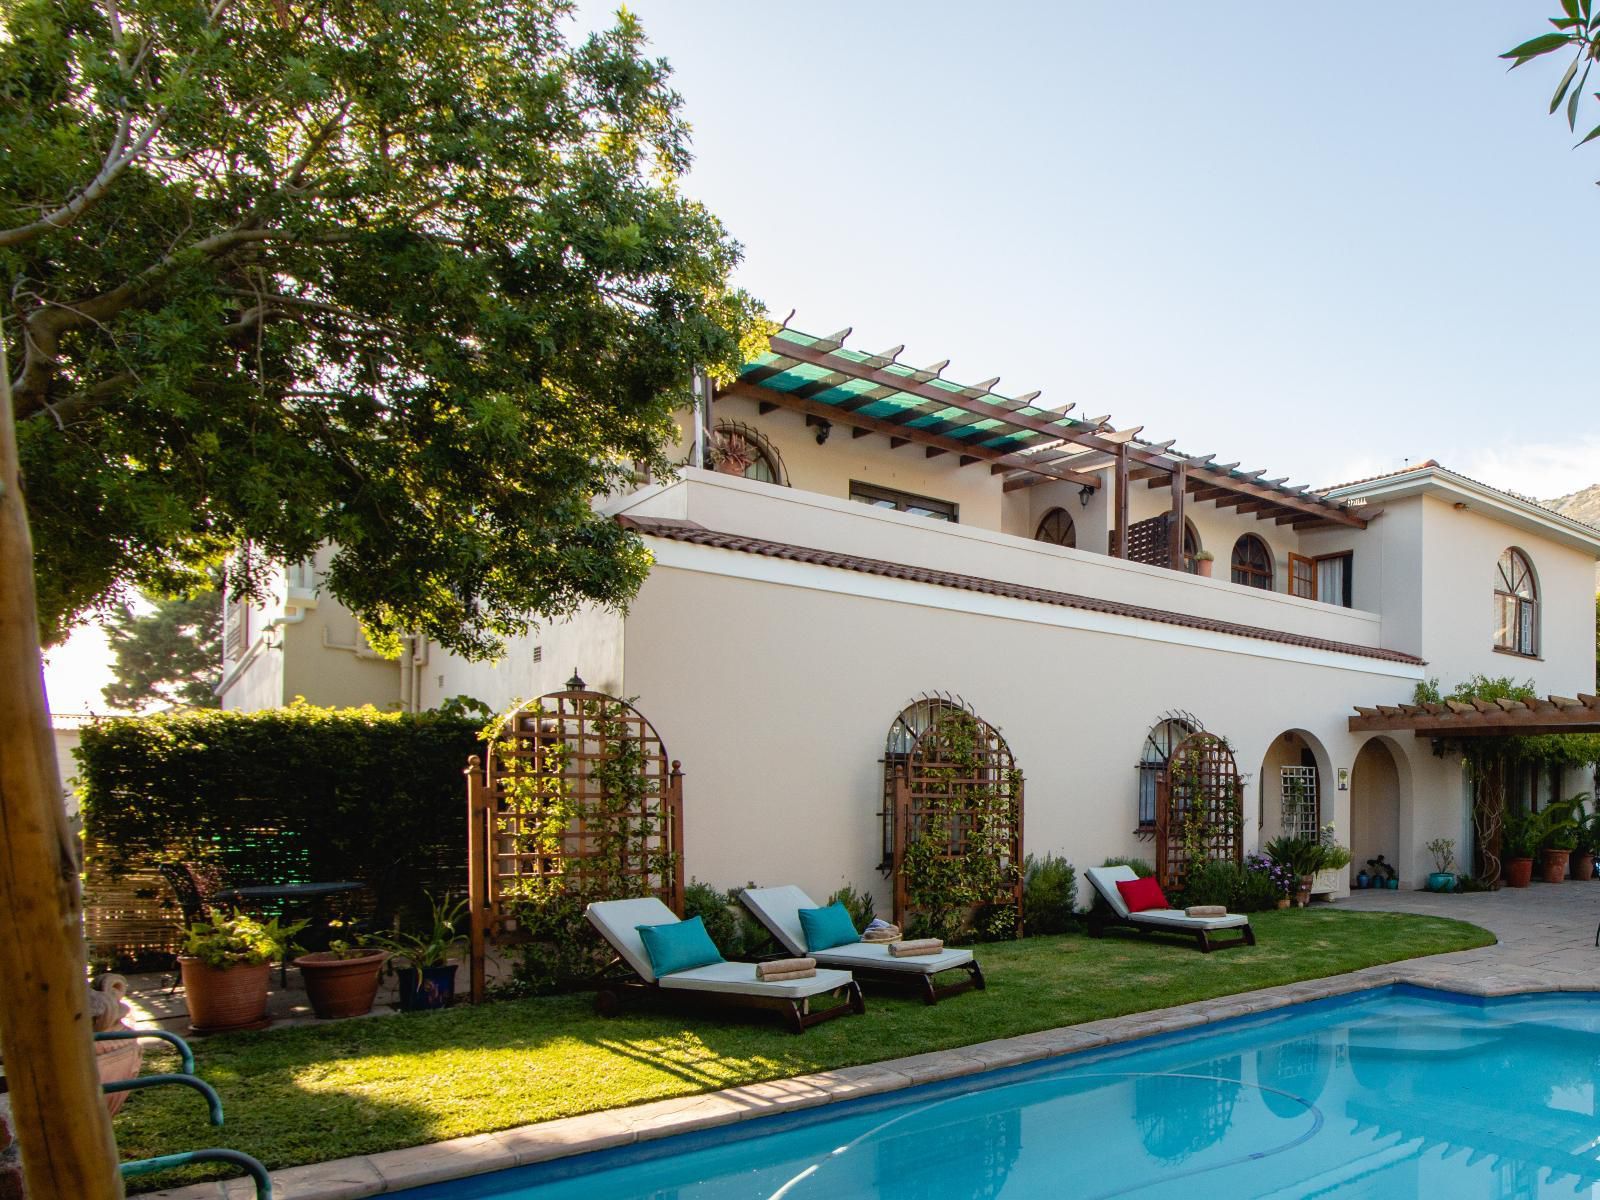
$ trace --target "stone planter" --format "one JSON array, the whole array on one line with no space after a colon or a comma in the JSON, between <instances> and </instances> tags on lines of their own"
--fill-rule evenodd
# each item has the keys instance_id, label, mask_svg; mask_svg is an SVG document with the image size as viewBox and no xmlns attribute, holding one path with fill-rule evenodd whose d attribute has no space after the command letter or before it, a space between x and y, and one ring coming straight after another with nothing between
<instances>
[{"instance_id":1,"label":"stone planter","mask_svg":"<svg viewBox=\"0 0 1600 1200\"><path fill-rule=\"evenodd\" d=\"M1332 894L1338 891L1346 875L1345 868L1331 868L1333 869L1320 870L1314 874L1310 890L1312 894Z\"/></svg>"},{"instance_id":2,"label":"stone planter","mask_svg":"<svg viewBox=\"0 0 1600 1200\"><path fill-rule=\"evenodd\" d=\"M190 1031L201 1034L264 1028L271 1022L266 1013L270 980L271 964L237 965L222 969L211 967L197 959L180 955L179 962L191 1019Z\"/></svg>"},{"instance_id":3,"label":"stone planter","mask_svg":"<svg viewBox=\"0 0 1600 1200\"><path fill-rule=\"evenodd\" d=\"M1532 858L1512 858L1505 861L1503 865L1503 874L1506 887L1523 888L1530 886L1533 864Z\"/></svg>"},{"instance_id":4,"label":"stone planter","mask_svg":"<svg viewBox=\"0 0 1600 1200\"><path fill-rule=\"evenodd\" d=\"M1571 850L1547 848L1541 851L1540 860L1541 880L1546 883L1562 883L1566 877Z\"/></svg>"},{"instance_id":5,"label":"stone planter","mask_svg":"<svg viewBox=\"0 0 1600 1200\"><path fill-rule=\"evenodd\" d=\"M378 989L381 970L388 957L382 950L353 955L327 951L303 955L293 961L301 972L309 999L318 1018L327 1020L360 1016L370 1012Z\"/></svg>"}]
</instances>

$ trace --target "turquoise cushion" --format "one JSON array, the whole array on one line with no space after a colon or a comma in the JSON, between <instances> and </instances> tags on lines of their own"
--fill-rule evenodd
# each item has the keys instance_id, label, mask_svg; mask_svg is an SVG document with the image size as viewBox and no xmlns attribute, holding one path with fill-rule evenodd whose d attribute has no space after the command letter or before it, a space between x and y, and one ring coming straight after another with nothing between
<instances>
[{"instance_id":1,"label":"turquoise cushion","mask_svg":"<svg viewBox=\"0 0 1600 1200\"><path fill-rule=\"evenodd\" d=\"M799 915L808 951L816 952L860 941L860 935L854 926L848 911L842 903L837 902L827 907L812 909L799 909Z\"/></svg>"},{"instance_id":2,"label":"turquoise cushion","mask_svg":"<svg viewBox=\"0 0 1600 1200\"><path fill-rule=\"evenodd\" d=\"M690 919L667 924L635 926L642 940L653 971L658 977L725 961L705 929L701 916L696 916Z\"/></svg>"}]
</instances>

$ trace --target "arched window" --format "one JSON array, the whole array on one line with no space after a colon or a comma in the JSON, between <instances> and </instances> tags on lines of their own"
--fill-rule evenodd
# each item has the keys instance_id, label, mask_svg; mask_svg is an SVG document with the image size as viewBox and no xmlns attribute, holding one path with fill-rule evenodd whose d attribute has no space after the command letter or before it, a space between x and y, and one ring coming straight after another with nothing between
<instances>
[{"instance_id":1,"label":"arched window","mask_svg":"<svg viewBox=\"0 0 1600 1200\"><path fill-rule=\"evenodd\" d=\"M1153 830L1157 820L1157 791L1159 780L1167 765L1173 750L1184 738L1201 729L1200 721L1186 713L1171 713L1161 719L1148 732L1138 764L1138 823L1140 831Z\"/></svg>"},{"instance_id":2,"label":"arched window","mask_svg":"<svg viewBox=\"0 0 1600 1200\"><path fill-rule=\"evenodd\" d=\"M1509 547L1500 557L1497 569L1494 600L1496 648L1513 653L1531 656L1538 655L1539 628L1537 584L1530 561L1522 551Z\"/></svg>"},{"instance_id":3,"label":"arched window","mask_svg":"<svg viewBox=\"0 0 1600 1200\"><path fill-rule=\"evenodd\" d=\"M1272 558L1266 543L1256 534L1247 534L1240 537L1233 547L1231 563L1232 583L1269 590L1274 587Z\"/></svg>"},{"instance_id":4,"label":"arched window","mask_svg":"<svg viewBox=\"0 0 1600 1200\"><path fill-rule=\"evenodd\" d=\"M714 430L711 446L711 457L716 471L759 481L785 486L789 483L782 459L775 446L757 430L738 422L719 422Z\"/></svg>"},{"instance_id":5,"label":"arched window","mask_svg":"<svg viewBox=\"0 0 1600 1200\"><path fill-rule=\"evenodd\" d=\"M1035 534L1035 539L1049 544L1071 548L1076 548L1075 526L1070 514L1063 508L1057 507L1049 510L1040 521Z\"/></svg>"}]
</instances>

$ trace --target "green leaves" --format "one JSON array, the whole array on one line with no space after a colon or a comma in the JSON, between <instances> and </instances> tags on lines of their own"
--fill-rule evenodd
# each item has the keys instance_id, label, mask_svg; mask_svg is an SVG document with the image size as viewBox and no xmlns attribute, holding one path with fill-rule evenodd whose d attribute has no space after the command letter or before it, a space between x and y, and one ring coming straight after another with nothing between
<instances>
[{"instance_id":1,"label":"green leaves","mask_svg":"<svg viewBox=\"0 0 1600 1200\"><path fill-rule=\"evenodd\" d=\"M383 645L416 630L466 656L488 656L539 618L560 618L584 604L624 605L649 570L641 542L592 511L589 501L646 468L660 476L695 365L722 377L736 369L760 323L756 301L728 283L741 252L715 217L676 186L689 160L688 135L665 63L646 57L644 35L633 16L576 46L565 41L568 6L555 0L358 0L332 7L310 4L205 6L190 0L121 0L123 40L144 52L119 56L105 11L92 0L16 0L0 17L0 281L18 300L20 321L8 321L43 623L49 640L127 587L167 594L196 586L223 553L249 542L262 562L300 560L330 541L338 545L325 583ZM89 187L111 147L150 141L72 220L5 241L5 234Z\"/></svg>"},{"instance_id":2,"label":"green leaves","mask_svg":"<svg viewBox=\"0 0 1600 1200\"><path fill-rule=\"evenodd\" d=\"M1552 52L1573 43L1572 37L1564 33L1543 34L1527 41L1507 52L1500 55L1501 59L1513 59L1513 69L1532 59Z\"/></svg>"}]
</instances>

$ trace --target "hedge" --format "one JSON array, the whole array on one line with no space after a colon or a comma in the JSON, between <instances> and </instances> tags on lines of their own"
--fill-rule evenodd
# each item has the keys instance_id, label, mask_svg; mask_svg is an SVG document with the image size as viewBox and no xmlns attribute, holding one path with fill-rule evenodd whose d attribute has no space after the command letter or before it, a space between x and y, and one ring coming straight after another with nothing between
<instances>
[{"instance_id":1,"label":"hedge","mask_svg":"<svg viewBox=\"0 0 1600 1200\"><path fill-rule=\"evenodd\" d=\"M325 709L298 702L290 707L250 713L207 711L101 721L83 729L78 755L86 856L86 920L92 955L99 961L133 962L174 946L178 915L169 890L155 872L161 860L200 860L220 866L232 885L356 879L368 885L360 900L367 914L382 925L426 914L424 893L464 892L466 868L464 766L469 755L480 752L477 718L443 713L404 714L365 709Z\"/></svg>"}]
</instances>

